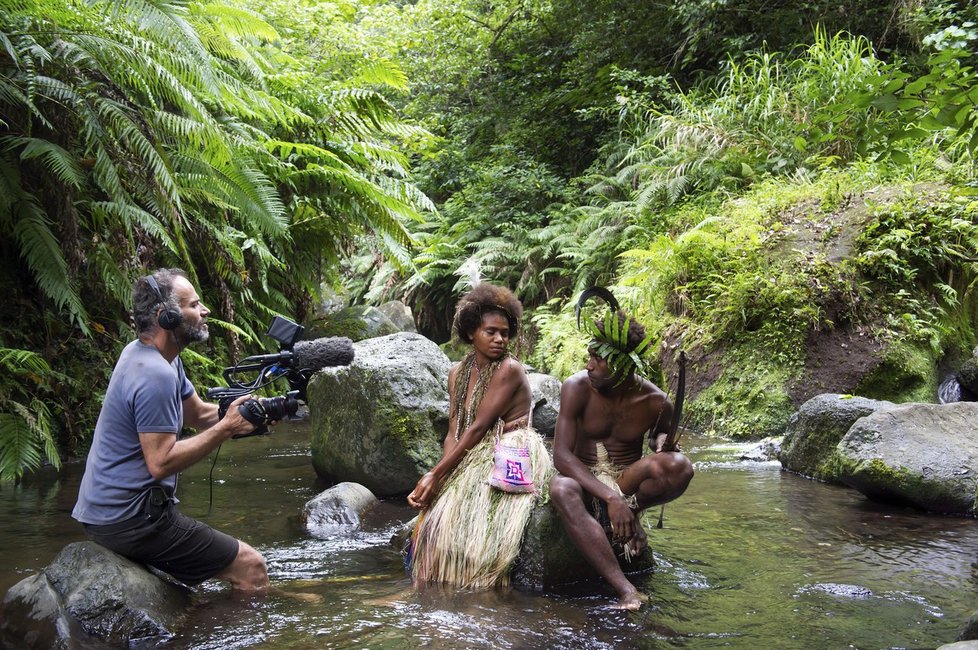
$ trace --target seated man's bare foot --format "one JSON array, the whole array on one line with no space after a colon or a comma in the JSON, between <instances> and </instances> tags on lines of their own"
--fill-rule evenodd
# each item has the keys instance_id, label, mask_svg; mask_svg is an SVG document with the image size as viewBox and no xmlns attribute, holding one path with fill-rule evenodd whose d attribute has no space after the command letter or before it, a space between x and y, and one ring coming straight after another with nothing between
<instances>
[{"instance_id":1,"label":"seated man's bare foot","mask_svg":"<svg viewBox=\"0 0 978 650\"><path fill-rule=\"evenodd\" d=\"M614 608L631 611L638 611L644 603L648 602L649 597L645 594L636 590L622 596L618 603Z\"/></svg>"}]
</instances>

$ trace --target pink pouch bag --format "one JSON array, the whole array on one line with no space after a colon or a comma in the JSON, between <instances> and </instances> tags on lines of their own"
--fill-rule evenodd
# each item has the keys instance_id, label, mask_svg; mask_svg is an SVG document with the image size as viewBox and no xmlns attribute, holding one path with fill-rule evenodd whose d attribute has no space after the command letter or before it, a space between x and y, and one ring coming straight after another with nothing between
<instances>
[{"instance_id":1,"label":"pink pouch bag","mask_svg":"<svg viewBox=\"0 0 978 650\"><path fill-rule=\"evenodd\" d=\"M494 466L488 481L489 485L504 492L513 493L536 493L537 491L533 483L529 448L525 446L512 446L501 443L497 433L494 455Z\"/></svg>"}]
</instances>

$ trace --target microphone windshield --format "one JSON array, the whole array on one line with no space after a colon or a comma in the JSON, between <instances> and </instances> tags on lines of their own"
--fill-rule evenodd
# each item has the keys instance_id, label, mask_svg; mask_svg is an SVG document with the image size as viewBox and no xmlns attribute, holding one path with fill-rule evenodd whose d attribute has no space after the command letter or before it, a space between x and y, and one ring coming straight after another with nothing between
<instances>
[{"instance_id":1,"label":"microphone windshield","mask_svg":"<svg viewBox=\"0 0 978 650\"><path fill-rule=\"evenodd\" d=\"M311 370L315 371L325 367L350 365L354 358L354 349L351 339L344 337L324 337L318 339L296 342L293 349L293 367L302 370Z\"/></svg>"}]
</instances>

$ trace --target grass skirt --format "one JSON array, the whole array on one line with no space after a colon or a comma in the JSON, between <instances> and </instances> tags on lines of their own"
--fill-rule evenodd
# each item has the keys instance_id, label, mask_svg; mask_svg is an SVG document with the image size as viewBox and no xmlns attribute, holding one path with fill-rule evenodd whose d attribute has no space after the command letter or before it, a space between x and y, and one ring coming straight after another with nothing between
<instances>
[{"instance_id":1,"label":"grass skirt","mask_svg":"<svg viewBox=\"0 0 978 650\"><path fill-rule=\"evenodd\" d=\"M467 588L482 588L496 586L508 586L510 570L519 552L524 531L533 508L539 500L546 500L549 479L553 473L552 459L540 435L530 427L502 434L500 442L513 446L527 446L530 451L533 481L539 494L521 494L505 493L489 486L487 481L493 469L495 438L490 431L479 444L469 451L446 481L431 506L421 514L413 535L412 564L412 577L415 583L445 583Z\"/></svg>"}]
</instances>

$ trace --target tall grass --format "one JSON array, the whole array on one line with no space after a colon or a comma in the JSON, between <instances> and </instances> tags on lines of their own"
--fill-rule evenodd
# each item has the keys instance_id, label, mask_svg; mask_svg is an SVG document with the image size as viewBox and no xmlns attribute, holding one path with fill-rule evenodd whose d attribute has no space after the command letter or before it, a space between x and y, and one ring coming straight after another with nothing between
<instances>
[{"instance_id":1,"label":"tall grass","mask_svg":"<svg viewBox=\"0 0 978 650\"><path fill-rule=\"evenodd\" d=\"M721 80L709 87L676 93L670 106L648 110L646 127L626 156L618 179L635 187L634 200L641 206L672 204L689 193L742 188L764 174L784 175L805 174L828 161L843 163L851 159L855 150L853 138L879 116L874 110L838 111L849 93L882 73L886 65L875 56L867 39L840 33L830 37L819 28L812 44L794 56L763 51L740 61L729 60Z\"/></svg>"}]
</instances>

